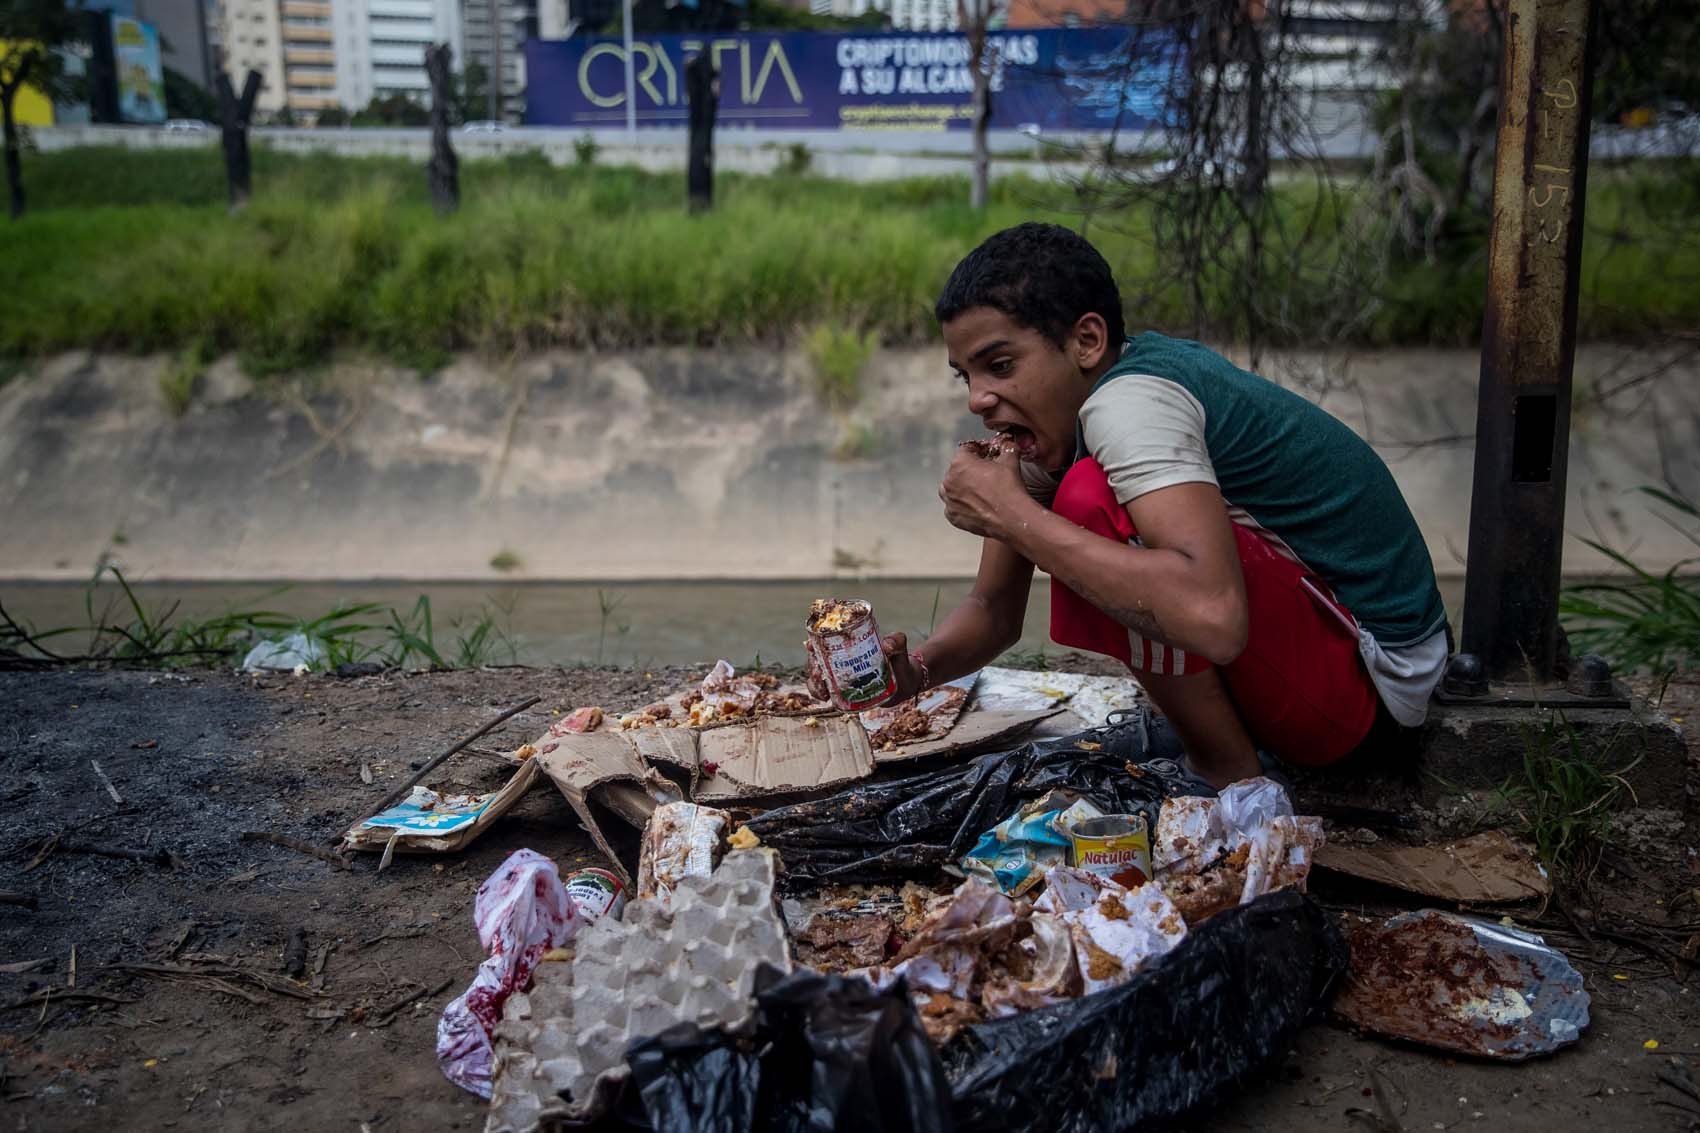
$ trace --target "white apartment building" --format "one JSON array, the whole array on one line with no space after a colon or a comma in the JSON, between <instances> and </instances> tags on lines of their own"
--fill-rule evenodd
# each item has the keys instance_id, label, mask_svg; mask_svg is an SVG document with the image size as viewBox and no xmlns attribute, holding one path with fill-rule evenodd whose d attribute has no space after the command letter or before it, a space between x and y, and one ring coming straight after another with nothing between
<instances>
[{"instance_id":1,"label":"white apartment building","mask_svg":"<svg viewBox=\"0 0 1700 1133\"><path fill-rule=\"evenodd\" d=\"M358 111L374 98L403 93L428 103L429 82L424 69L424 51L429 45L445 41L452 46L457 71L463 64L458 0L219 0L216 40L221 64L239 91L249 68L259 72L263 83L256 108L270 114L287 107L299 117L309 118L332 105Z\"/></svg>"},{"instance_id":2,"label":"white apartment building","mask_svg":"<svg viewBox=\"0 0 1700 1133\"><path fill-rule=\"evenodd\" d=\"M281 10L277 0L220 0L217 9L218 32L216 36L221 66L230 76L234 88L239 96L249 70L260 73L262 84L256 103L257 111L271 113L282 109L286 103L282 46Z\"/></svg>"},{"instance_id":3,"label":"white apartment building","mask_svg":"<svg viewBox=\"0 0 1700 1133\"><path fill-rule=\"evenodd\" d=\"M338 10L335 20L337 35L337 90L343 105L352 109L364 106L374 98L404 93L428 104L430 85L424 69L424 50L436 42L451 45L455 71L464 67L460 14L457 0L331 0Z\"/></svg>"}]
</instances>

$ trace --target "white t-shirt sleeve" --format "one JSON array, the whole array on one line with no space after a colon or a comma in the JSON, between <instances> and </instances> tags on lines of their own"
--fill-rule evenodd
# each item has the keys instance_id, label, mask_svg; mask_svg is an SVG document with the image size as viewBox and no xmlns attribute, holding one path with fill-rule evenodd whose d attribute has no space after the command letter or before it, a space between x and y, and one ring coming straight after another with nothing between
<instances>
[{"instance_id":1,"label":"white t-shirt sleeve","mask_svg":"<svg viewBox=\"0 0 1700 1133\"><path fill-rule=\"evenodd\" d=\"M1178 484L1200 482L1218 485L1205 440L1205 413L1202 404L1182 386L1170 380L1146 375L1127 375L1108 382L1088 398L1079 414L1087 451L1101 464L1119 503L1123 505L1147 493Z\"/></svg>"}]
</instances>

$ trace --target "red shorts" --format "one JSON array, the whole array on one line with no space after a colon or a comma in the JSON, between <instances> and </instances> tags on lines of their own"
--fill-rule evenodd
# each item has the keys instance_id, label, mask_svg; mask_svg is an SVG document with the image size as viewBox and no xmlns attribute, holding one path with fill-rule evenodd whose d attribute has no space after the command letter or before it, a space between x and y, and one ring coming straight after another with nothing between
<instances>
[{"instance_id":1,"label":"red shorts","mask_svg":"<svg viewBox=\"0 0 1700 1133\"><path fill-rule=\"evenodd\" d=\"M1248 605L1249 629L1245 650L1219 672L1251 735L1261 748L1294 765L1320 766L1342 758L1359 745L1375 720L1380 698L1360 656L1356 622L1323 582L1253 529L1234 524ZM1212 667L1208 659L1141 637L1053 579L1051 587L1051 636L1059 645L1114 656L1136 672L1172 675L1199 674ZM1133 542L1138 535L1125 507L1118 503L1099 463L1089 458L1078 461L1062 480L1052 510L1088 530L1121 542Z\"/></svg>"}]
</instances>

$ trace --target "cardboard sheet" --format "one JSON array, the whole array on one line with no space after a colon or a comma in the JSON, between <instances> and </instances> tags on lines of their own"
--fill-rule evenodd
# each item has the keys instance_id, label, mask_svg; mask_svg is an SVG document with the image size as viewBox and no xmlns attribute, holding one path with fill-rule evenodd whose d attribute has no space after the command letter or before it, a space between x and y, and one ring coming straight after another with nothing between
<instances>
[{"instance_id":1,"label":"cardboard sheet","mask_svg":"<svg viewBox=\"0 0 1700 1133\"><path fill-rule=\"evenodd\" d=\"M704 729L698 736L700 779L692 796L699 803L777 795L793 795L834 787L872 774L874 761L865 729L857 718L844 715L825 715L816 717L767 716L749 722Z\"/></svg>"},{"instance_id":2,"label":"cardboard sheet","mask_svg":"<svg viewBox=\"0 0 1700 1133\"><path fill-rule=\"evenodd\" d=\"M963 714L952 729L941 737L901 746L892 751L875 751L872 756L877 764L883 766L921 757L966 752L1016 739L1040 723L1058 715L1064 710L1059 707L1033 711L991 711L971 710Z\"/></svg>"},{"instance_id":3,"label":"cardboard sheet","mask_svg":"<svg viewBox=\"0 0 1700 1133\"><path fill-rule=\"evenodd\" d=\"M634 788L642 795L645 770L634 743L625 738L631 733L598 731L581 735L573 734L544 741L531 761L556 784L614 870L629 888L633 880L608 841L590 804L594 792L605 785L620 785ZM625 814L624 808L613 806L618 813Z\"/></svg>"},{"instance_id":4,"label":"cardboard sheet","mask_svg":"<svg viewBox=\"0 0 1700 1133\"><path fill-rule=\"evenodd\" d=\"M1545 898L1550 892L1550 879L1531 853L1502 832L1489 831L1451 842L1422 846L1387 844L1356 846L1329 843L1315 853L1314 863L1317 867L1433 898L1465 904L1492 904Z\"/></svg>"}]
</instances>

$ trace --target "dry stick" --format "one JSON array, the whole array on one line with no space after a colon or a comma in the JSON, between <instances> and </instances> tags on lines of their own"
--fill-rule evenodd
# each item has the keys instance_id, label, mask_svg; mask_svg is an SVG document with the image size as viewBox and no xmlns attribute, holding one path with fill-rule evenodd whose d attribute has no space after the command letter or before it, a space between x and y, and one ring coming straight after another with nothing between
<instances>
[{"instance_id":1,"label":"dry stick","mask_svg":"<svg viewBox=\"0 0 1700 1133\"><path fill-rule=\"evenodd\" d=\"M19 906L33 910L39 908L39 900L35 894L6 890L0 890L0 905Z\"/></svg>"},{"instance_id":2,"label":"dry stick","mask_svg":"<svg viewBox=\"0 0 1700 1133\"><path fill-rule=\"evenodd\" d=\"M118 997L94 992L74 991L56 988L44 988L30 995L6 1004L0 1004L0 1011L21 1009L27 1007L40 1007L50 1003L79 1001L88 1002L103 1002L123 1005L137 1002L136 999Z\"/></svg>"},{"instance_id":3,"label":"dry stick","mask_svg":"<svg viewBox=\"0 0 1700 1133\"><path fill-rule=\"evenodd\" d=\"M98 762L91 759L90 764L96 775L116 805L123 806L125 802L110 779L103 770Z\"/></svg>"},{"instance_id":4,"label":"dry stick","mask_svg":"<svg viewBox=\"0 0 1700 1133\"><path fill-rule=\"evenodd\" d=\"M453 982L452 977L445 979L431 989L421 986L413 992L390 1003L375 1013L369 1026L374 1027L387 1025L400 1010L419 999L433 997L447 990Z\"/></svg>"},{"instance_id":5,"label":"dry stick","mask_svg":"<svg viewBox=\"0 0 1700 1133\"><path fill-rule=\"evenodd\" d=\"M534 696L507 710L429 761L407 780L388 795L368 813L380 814L396 804L415 786L445 761L510 718L540 702L542 696Z\"/></svg>"},{"instance_id":6,"label":"dry stick","mask_svg":"<svg viewBox=\"0 0 1700 1133\"><path fill-rule=\"evenodd\" d=\"M79 842L60 839L51 847L51 852L94 855L162 865L172 869L181 868L183 864L176 856L166 849L143 850L111 845Z\"/></svg>"},{"instance_id":7,"label":"dry stick","mask_svg":"<svg viewBox=\"0 0 1700 1133\"><path fill-rule=\"evenodd\" d=\"M246 842L260 841L272 844L326 861L340 869L349 869L350 865L347 859L333 852L300 840L291 838L269 831L245 831L240 836L240 840Z\"/></svg>"}]
</instances>

